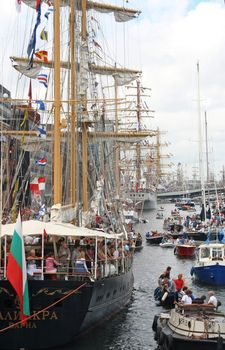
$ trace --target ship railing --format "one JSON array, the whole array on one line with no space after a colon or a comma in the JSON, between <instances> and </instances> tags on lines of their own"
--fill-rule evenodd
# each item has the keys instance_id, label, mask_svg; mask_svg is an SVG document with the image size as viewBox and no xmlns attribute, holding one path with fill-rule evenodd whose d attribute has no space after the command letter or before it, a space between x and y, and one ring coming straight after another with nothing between
<instances>
[{"instance_id":1,"label":"ship railing","mask_svg":"<svg viewBox=\"0 0 225 350\"><path fill-rule=\"evenodd\" d=\"M100 278L109 277L113 275L119 275L123 273L127 272L131 269L132 265L133 257L132 255L124 257L119 257L112 260L113 259L103 260L98 260L97 273L97 278Z\"/></svg>"},{"instance_id":2,"label":"ship railing","mask_svg":"<svg viewBox=\"0 0 225 350\"><path fill-rule=\"evenodd\" d=\"M99 279L121 274L129 271L132 266L133 256L132 254L128 256L123 256L116 258L109 258L102 260L92 261L88 269L85 262L83 269L76 269L75 264L73 267L71 261L67 261L67 263L56 266L53 270L47 272L45 265L45 259L38 258L38 262L40 267L38 265L33 267L33 270L28 269L28 279L41 280L83 280L88 279L92 280ZM0 279L4 279L3 269L1 275L1 268L0 270Z\"/></svg>"}]
</instances>

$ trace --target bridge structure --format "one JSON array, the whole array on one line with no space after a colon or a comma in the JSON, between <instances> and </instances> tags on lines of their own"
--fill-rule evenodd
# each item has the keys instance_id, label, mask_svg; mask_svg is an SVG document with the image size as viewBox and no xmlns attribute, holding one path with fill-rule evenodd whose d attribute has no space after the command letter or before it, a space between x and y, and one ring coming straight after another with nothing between
<instances>
[{"instance_id":1,"label":"bridge structure","mask_svg":"<svg viewBox=\"0 0 225 350\"><path fill-rule=\"evenodd\" d=\"M157 193L157 198L159 199L182 198L186 197L191 198L199 197L203 194L202 193L201 189L191 189L193 190L184 191L186 190L181 191L165 192ZM225 193L225 188L223 187L215 189L216 188L210 188L206 190L206 194L213 195Z\"/></svg>"}]
</instances>

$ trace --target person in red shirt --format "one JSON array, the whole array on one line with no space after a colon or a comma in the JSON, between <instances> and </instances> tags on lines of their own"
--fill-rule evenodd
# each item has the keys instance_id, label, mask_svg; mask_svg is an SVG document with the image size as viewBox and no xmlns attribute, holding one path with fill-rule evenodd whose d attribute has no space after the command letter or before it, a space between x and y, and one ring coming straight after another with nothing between
<instances>
[{"instance_id":1,"label":"person in red shirt","mask_svg":"<svg viewBox=\"0 0 225 350\"><path fill-rule=\"evenodd\" d=\"M179 292L183 287L185 283L184 278L183 280L183 276L182 274L178 274L178 278L174 280L175 285L176 287L176 291Z\"/></svg>"}]
</instances>

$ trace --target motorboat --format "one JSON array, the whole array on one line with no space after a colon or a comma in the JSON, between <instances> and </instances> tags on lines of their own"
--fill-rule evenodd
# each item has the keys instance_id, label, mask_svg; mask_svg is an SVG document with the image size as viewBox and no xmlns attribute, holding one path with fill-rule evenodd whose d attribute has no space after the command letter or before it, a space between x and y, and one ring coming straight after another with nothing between
<instances>
[{"instance_id":1,"label":"motorboat","mask_svg":"<svg viewBox=\"0 0 225 350\"><path fill-rule=\"evenodd\" d=\"M191 270L191 274L197 281L211 285L219 286L220 285L225 285L225 258L224 243L209 243L200 244L198 254L198 259L197 263L193 266Z\"/></svg>"},{"instance_id":2,"label":"motorboat","mask_svg":"<svg viewBox=\"0 0 225 350\"><path fill-rule=\"evenodd\" d=\"M187 242L188 243L181 244L177 244L175 248L174 254L180 257L185 258L194 257L195 255L196 249L196 245L194 244L190 244Z\"/></svg>"},{"instance_id":3,"label":"motorboat","mask_svg":"<svg viewBox=\"0 0 225 350\"><path fill-rule=\"evenodd\" d=\"M163 248L174 248L175 244L174 245L174 241L169 239L170 240L167 240L163 242L162 241L159 245Z\"/></svg>"},{"instance_id":4,"label":"motorboat","mask_svg":"<svg viewBox=\"0 0 225 350\"><path fill-rule=\"evenodd\" d=\"M154 337L158 344L158 349L163 350L197 350L201 349L208 350L221 350L225 349L225 314L217 311L217 309L212 305L204 304L200 305L198 304L184 305L178 304L175 308L170 310L170 312L162 313L154 317L152 328L155 333L155 337Z\"/></svg>"}]
</instances>

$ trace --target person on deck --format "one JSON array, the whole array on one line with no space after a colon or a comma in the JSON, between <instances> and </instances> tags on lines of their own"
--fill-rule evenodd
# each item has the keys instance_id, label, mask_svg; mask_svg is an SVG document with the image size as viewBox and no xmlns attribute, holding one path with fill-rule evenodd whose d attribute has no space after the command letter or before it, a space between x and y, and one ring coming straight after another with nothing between
<instances>
[{"instance_id":1,"label":"person on deck","mask_svg":"<svg viewBox=\"0 0 225 350\"><path fill-rule=\"evenodd\" d=\"M51 273L53 274L57 272L57 266L60 266L61 264L55 260L53 252L51 252L47 254L45 265L45 269L46 273Z\"/></svg>"},{"instance_id":2,"label":"person on deck","mask_svg":"<svg viewBox=\"0 0 225 350\"><path fill-rule=\"evenodd\" d=\"M214 307L217 307L218 306L218 302L216 296L215 298L215 293L213 291L209 291L208 294L209 298L208 303L210 305L214 305Z\"/></svg>"},{"instance_id":3,"label":"person on deck","mask_svg":"<svg viewBox=\"0 0 225 350\"><path fill-rule=\"evenodd\" d=\"M186 293L186 292L188 289L188 287L187 286L183 286L182 290L179 291L177 295L177 301L180 302L182 298Z\"/></svg>"},{"instance_id":4,"label":"person on deck","mask_svg":"<svg viewBox=\"0 0 225 350\"><path fill-rule=\"evenodd\" d=\"M191 298L192 294L192 291L189 289L188 288L185 294L184 294L180 302L181 304L186 305L191 305L192 303L192 296Z\"/></svg>"},{"instance_id":5,"label":"person on deck","mask_svg":"<svg viewBox=\"0 0 225 350\"><path fill-rule=\"evenodd\" d=\"M59 261L61 265L61 272L68 272L69 268L69 265L71 257L71 253L69 248L66 242L67 241L62 241L61 245L59 249L58 254Z\"/></svg>"},{"instance_id":6,"label":"person on deck","mask_svg":"<svg viewBox=\"0 0 225 350\"><path fill-rule=\"evenodd\" d=\"M31 249L30 252L29 256L27 258L27 272L32 278L35 273L37 274L42 272L40 268L38 268L37 262L43 258L37 256L36 253L35 249Z\"/></svg>"}]
</instances>

